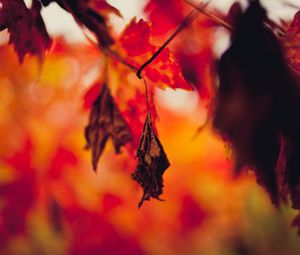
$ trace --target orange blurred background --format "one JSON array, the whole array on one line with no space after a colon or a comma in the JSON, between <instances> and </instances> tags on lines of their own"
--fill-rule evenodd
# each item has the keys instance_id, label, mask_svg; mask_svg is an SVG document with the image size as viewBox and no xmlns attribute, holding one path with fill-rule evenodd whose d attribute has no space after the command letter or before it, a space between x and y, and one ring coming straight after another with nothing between
<instances>
[{"instance_id":1,"label":"orange blurred background","mask_svg":"<svg viewBox=\"0 0 300 255\"><path fill-rule=\"evenodd\" d=\"M82 42L83 36L78 36L76 31L68 26L63 29L68 32L69 42L59 37L55 39L52 48L43 61L27 56L21 66L12 46L0 45L0 246L0 255L136 255L267 255L300 255L300 243L296 231L290 225L297 212L284 206L280 209L274 208L264 190L256 184L255 177L250 171L238 177L232 177L232 165L230 149L212 129L209 123L198 133L199 127L206 121L207 108L196 92L176 91L169 89L155 91L158 117L157 128L159 136L171 164L164 174L164 185L163 202L153 199L137 209L143 191L130 177L136 166L136 160L125 148L120 155L116 155L110 140L100 160L97 174L92 170L91 153L85 149L84 129L88 122L89 111L84 107L86 102L84 96L94 82L100 79L104 63L96 46ZM110 78L112 92L115 84L126 79L120 74ZM137 86L144 86L133 73L126 81ZM127 23L131 16L138 13L127 13L123 23ZM188 43L200 45L199 38L195 37ZM196 31L206 38L207 30ZM64 24L69 22L68 18L59 22ZM141 101L139 107L145 107L145 102ZM54 32L48 23L48 31Z\"/></svg>"},{"instance_id":2,"label":"orange blurred background","mask_svg":"<svg viewBox=\"0 0 300 255\"><path fill-rule=\"evenodd\" d=\"M164 176L164 202L153 200L144 203L141 209L136 209L143 190L129 177L136 165L135 159L124 150L121 155L115 155L110 141L100 161L97 175L92 170L89 151L84 150L85 142L83 132L88 120L88 111L84 109L83 96L101 68L98 50L92 46L65 43L63 39L57 39L42 65L37 58L27 57L21 66L11 46L0 46L0 82L1 86L0 99L0 246L0 254L169 254L237 255L242 254L300 254L300 244L295 230L290 225L295 212L285 208L278 210L273 207L264 191L257 185L251 173L233 179L231 172L230 150L212 130L209 124L195 137L196 131L205 118L203 106L194 92L157 91L158 133L171 163ZM181 106L180 111L172 100L172 95Z\"/></svg>"}]
</instances>

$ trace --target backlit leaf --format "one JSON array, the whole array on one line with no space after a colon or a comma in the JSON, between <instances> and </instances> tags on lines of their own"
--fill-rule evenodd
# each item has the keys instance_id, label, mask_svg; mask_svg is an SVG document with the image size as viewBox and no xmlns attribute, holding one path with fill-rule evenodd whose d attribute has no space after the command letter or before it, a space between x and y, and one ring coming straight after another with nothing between
<instances>
[{"instance_id":1,"label":"backlit leaf","mask_svg":"<svg viewBox=\"0 0 300 255\"><path fill-rule=\"evenodd\" d=\"M38 56L42 56L45 50L49 49L51 45L51 40L46 30L42 17L40 13L41 9L41 3L37 0L33 0L32 3L31 9L28 9L22 0L1 0L2 7L0 13L0 26L1 30L7 28L10 35L10 41L14 46L19 58L20 62L22 62L25 55L29 53Z\"/></svg>"},{"instance_id":2,"label":"backlit leaf","mask_svg":"<svg viewBox=\"0 0 300 255\"><path fill-rule=\"evenodd\" d=\"M128 63L138 68L154 54L158 48L150 42L151 38L151 25L143 20L142 19L138 21L134 18L125 29L120 38L119 41L115 47L122 55ZM154 86L161 88L169 87L175 89L179 88L187 90L192 90L193 88L187 83L183 77L180 66L175 58L168 48L165 48L150 65L146 67L143 74L148 80L152 82Z\"/></svg>"},{"instance_id":3,"label":"backlit leaf","mask_svg":"<svg viewBox=\"0 0 300 255\"><path fill-rule=\"evenodd\" d=\"M184 18L184 11L186 6L183 1L173 0L166 1L154 0L150 0L146 6L145 11L148 15L150 20L153 22L153 35L164 35L168 32L175 29L181 23Z\"/></svg>"},{"instance_id":4,"label":"backlit leaf","mask_svg":"<svg viewBox=\"0 0 300 255\"><path fill-rule=\"evenodd\" d=\"M300 74L300 49L299 51L300 45L300 11L298 11L295 16L293 21L287 29L285 37L283 39L285 50L286 56L288 60L292 67L298 71Z\"/></svg>"}]
</instances>

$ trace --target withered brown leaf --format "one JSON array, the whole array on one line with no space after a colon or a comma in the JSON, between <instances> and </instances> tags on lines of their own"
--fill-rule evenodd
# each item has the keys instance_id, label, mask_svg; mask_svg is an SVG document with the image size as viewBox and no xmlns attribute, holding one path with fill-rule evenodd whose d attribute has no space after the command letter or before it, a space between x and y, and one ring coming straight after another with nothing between
<instances>
[{"instance_id":1,"label":"withered brown leaf","mask_svg":"<svg viewBox=\"0 0 300 255\"><path fill-rule=\"evenodd\" d=\"M132 139L131 131L118 109L114 102L109 90L105 83L104 84L99 95L97 99L93 104L89 119L89 123L85 130L85 135L87 143L86 148L91 148L92 152L92 165L95 172L97 168L97 164L106 144L109 137L111 138L115 149L116 153L120 153L120 147L124 145Z\"/></svg>"},{"instance_id":2,"label":"withered brown leaf","mask_svg":"<svg viewBox=\"0 0 300 255\"><path fill-rule=\"evenodd\" d=\"M151 116L150 112L148 112L144 126L142 135L140 139L140 143L137 152L138 164L133 174L132 173L132 178L140 184L143 189L143 195L139 203L138 207L140 208L145 200L150 200L150 196L159 200L160 200L159 196L162 194L163 182L162 176L165 171L170 165L166 154L158 138L153 129L152 123Z\"/></svg>"},{"instance_id":3,"label":"withered brown leaf","mask_svg":"<svg viewBox=\"0 0 300 255\"><path fill-rule=\"evenodd\" d=\"M219 63L219 88L214 119L214 126L232 142L234 148L236 160L236 169L241 170L244 166L253 168L256 174L257 182L267 190L274 204L278 205L289 193L294 208L300 208L300 157L300 122L299 118L300 110L300 90L296 80L285 63L282 46L275 36L264 24L267 19L266 12L257 1L251 1L247 10L243 13L233 34L231 45L222 56Z\"/></svg>"}]
</instances>

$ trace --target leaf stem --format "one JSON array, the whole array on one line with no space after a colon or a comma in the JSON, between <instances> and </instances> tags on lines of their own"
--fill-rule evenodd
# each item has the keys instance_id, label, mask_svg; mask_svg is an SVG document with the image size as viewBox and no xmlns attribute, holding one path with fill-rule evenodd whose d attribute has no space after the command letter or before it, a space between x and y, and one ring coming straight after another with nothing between
<instances>
[{"instance_id":1,"label":"leaf stem","mask_svg":"<svg viewBox=\"0 0 300 255\"><path fill-rule=\"evenodd\" d=\"M198 13L198 11L197 10L193 10L190 14L186 16L184 20L182 22L173 33L158 50L138 69L137 74L138 78L142 79L142 78L141 74L145 67L146 67L154 61L155 59L162 51L185 27L191 23L193 19L197 17Z\"/></svg>"},{"instance_id":2,"label":"leaf stem","mask_svg":"<svg viewBox=\"0 0 300 255\"><path fill-rule=\"evenodd\" d=\"M121 63L129 68L136 73L139 70L135 66L129 63L121 56L115 51L109 48L107 48L106 50L105 48L105 53L107 56L115 59ZM147 107L147 110L150 114L150 109L149 96L147 83L145 78L144 77L140 77L143 79L145 90L146 103Z\"/></svg>"},{"instance_id":3,"label":"leaf stem","mask_svg":"<svg viewBox=\"0 0 300 255\"><path fill-rule=\"evenodd\" d=\"M150 105L149 101L148 88L146 80L144 77L141 77L143 80L145 88L145 94L146 98L147 110L150 114L151 116L150 109Z\"/></svg>"}]
</instances>

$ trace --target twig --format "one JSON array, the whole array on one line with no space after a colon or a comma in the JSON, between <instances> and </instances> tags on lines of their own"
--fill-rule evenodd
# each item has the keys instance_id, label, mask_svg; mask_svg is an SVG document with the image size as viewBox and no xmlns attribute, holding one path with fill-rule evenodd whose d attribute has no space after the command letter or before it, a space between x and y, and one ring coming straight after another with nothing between
<instances>
[{"instance_id":1,"label":"twig","mask_svg":"<svg viewBox=\"0 0 300 255\"><path fill-rule=\"evenodd\" d=\"M150 59L149 59L138 69L137 74L138 78L142 79L141 72L142 74L143 69L154 61L155 59L162 51L186 26L190 24L193 19L197 17L198 13L198 11L197 10L193 10L188 16L187 15L183 21L177 28L173 33L158 50L152 55Z\"/></svg>"},{"instance_id":2,"label":"twig","mask_svg":"<svg viewBox=\"0 0 300 255\"><path fill-rule=\"evenodd\" d=\"M221 26L222 26L230 31L234 30L234 28L227 22L217 16L203 7L204 6L199 6L189 0L183 0L184 2L192 7L198 11L204 14L213 21L217 24Z\"/></svg>"}]
</instances>

